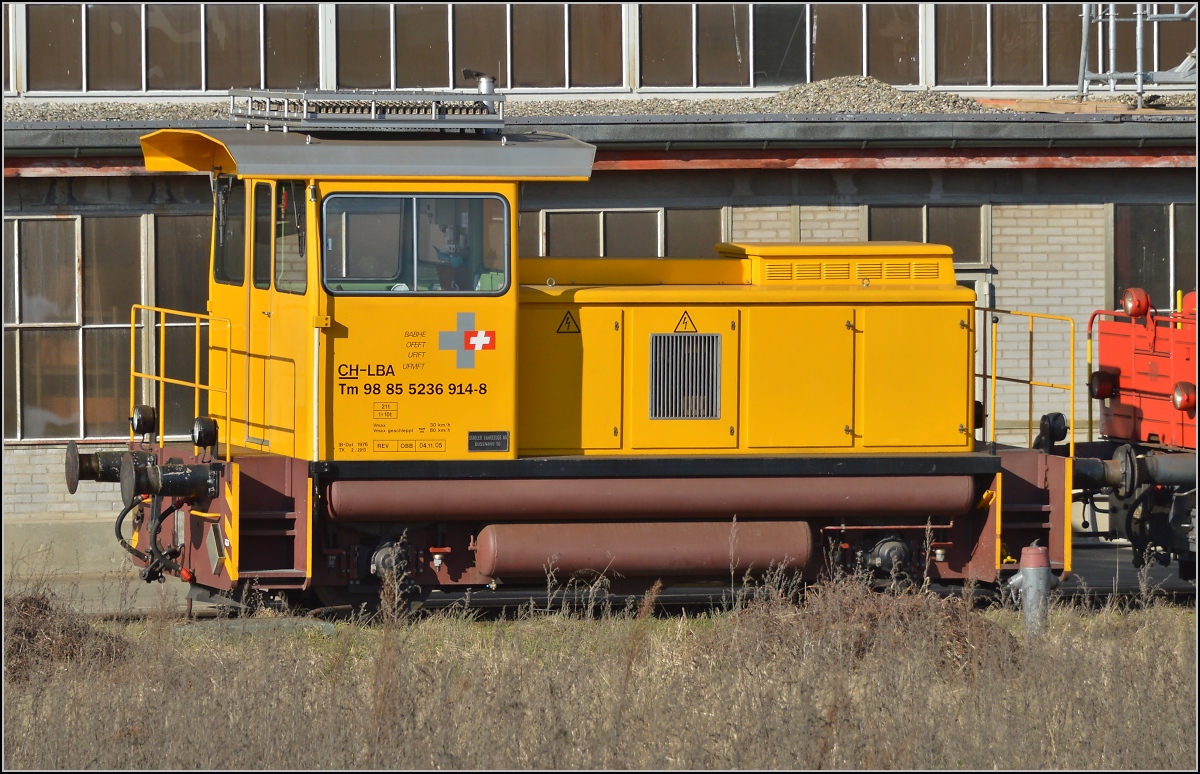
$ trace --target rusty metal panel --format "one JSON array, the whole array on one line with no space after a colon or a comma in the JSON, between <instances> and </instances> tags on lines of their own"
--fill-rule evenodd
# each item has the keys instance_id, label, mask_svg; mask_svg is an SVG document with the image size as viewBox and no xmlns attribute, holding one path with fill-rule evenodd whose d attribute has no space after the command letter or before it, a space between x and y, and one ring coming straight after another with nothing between
<instances>
[{"instance_id":1,"label":"rusty metal panel","mask_svg":"<svg viewBox=\"0 0 1200 774\"><path fill-rule=\"evenodd\" d=\"M564 36L564 4L524 4L512 4L512 22L513 78L515 87L553 88L566 86Z\"/></svg>"},{"instance_id":2,"label":"rusty metal panel","mask_svg":"<svg viewBox=\"0 0 1200 774\"><path fill-rule=\"evenodd\" d=\"M817 81L839 76L863 74L863 50L862 5L855 3L843 4L816 4L812 6L812 35L813 41L812 80Z\"/></svg>"},{"instance_id":3,"label":"rusty metal panel","mask_svg":"<svg viewBox=\"0 0 1200 774\"><path fill-rule=\"evenodd\" d=\"M318 46L319 11L315 5L278 5L266 4L264 8L265 16L266 66L266 88L306 89L319 87Z\"/></svg>"},{"instance_id":4,"label":"rusty metal panel","mask_svg":"<svg viewBox=\"0 0 1200 774\"><path fill-rule=\"evenodd\" d=\"M992 33L993 83L1001 85L1042 85L1042 6L1038 4L1014 3L998 3L992 5Z\"/></svg>"},{"instance_id":5,"label":"rusty metal panel","mask_svg":"<svg viewBox=\"0 0 1200 774\"><path fill-rule=\"evenodd\" d=\"M206 31L207 85L210 90L261 86L259 5L255 4L209 4L206 14Z\"/></svg>"},{"instance_id":6,"label":"rusty metal panel","mask_svg":"<svg viewBox=\"0 0 1200 774\"><path fill-rule=\"evenodd\" d=\"M464 68L481 72L494 77L496 88L508 88L508 68L506 7L499 4L455 4L453 8L454 20L454 88L474 88L477 84L475 78L465 78L462 72Z\"/></svg>"},{"instance_id":7,"label":"rusty metal panel","mask_svg":"<svg viewBox=\"0 0 1200 774\"><path fill-rule=\"evenodd\" d=\"M609 4L569 4L570 66L571 87L581 87L621 86L623 81L622 50L622 20L621 5Z\"/></svg>"},{"instance_id":8,"label":"rusty metal panel","mask_svg":"<svg viewBox=\"0 0 1200 774\"><path fill-rule=\"evenodd\" d=\"M200 6L196 4L173 4L167 5L151 4L146 6L147 85L150 90L176 90L201 88L201 49Z\"/></svg>"},{"instance_id":9,"label":"rusty metal panel","mask_svg":"<svg viewBox=\"0 0 1200 774\"><path fill-rule=\"evenodd\" d=\"M868 63L868 75L890 84L901 85L915 84L919 82L919 6L915 4L872 4L867 5Z\"/></svg>"},{"instance_id":10,"label":"rusty metal panel","mask_svg":"<svg viewBox=\"0 0 1200 774\"><path fill-rule=\"evenodd\" d=\"M985 85L987 81L987 56L986 24L987 6L983 4L936 4L935 9L936 47L936 80L939 85Z\"/></svg>"},{"instance_id":11,"label":"rusty metal panel","mask_svg":"<svg viewBox=\"0 0 1200 774\"><path fill-rule=\"evenodd\" d=\"M82 5L48 5L30 4L25 7L28 67L27 78L29 89L33 91L76 91L82 89Z\"/></svg>"},{"instance_id":12,"label":"rusty metal panel","mask_svg":"<svg viewBox=\"0 0 1200 774\"><path fill-rule=\"evenodd\" d=\"M690 5L680 4L640 4L640 22L641 86L690 86L692 82L692 22Z\"/></svg>"},{"instance_id":13,"label":"rusty metal panel","mask_svg":"<svg viewBox=\"0 0 1200 774\"><path fill-rule=\"evenodd\" d=\"M398 88L446 88L450 83L446 65L449 53L448 18L447 4L395 4L396 60L397 65L396 84Z\"/></svg>"},{"instance_id":14,"label":"rusty metal panel","mask_svg":"<svg viewBox=\"0 0 1200 774\"><path fill-rule=\"evenodd\" d=\"M337 88L388 89L391 85L391 46L389 16L390 6L383 4L338 4L336 8L337 24Z\"/></svg>"},{"instance_id":15,"label":"rusty metal panel","mask_svg":"<svg viewBox=\"0 0 1200 774\"><path fill-rule=\"evenodd\" d=\"M697 70L698 86L748 86L750 81L749 16L749 7L745 4L697 4Z\"/></svg>"}]
</instances>

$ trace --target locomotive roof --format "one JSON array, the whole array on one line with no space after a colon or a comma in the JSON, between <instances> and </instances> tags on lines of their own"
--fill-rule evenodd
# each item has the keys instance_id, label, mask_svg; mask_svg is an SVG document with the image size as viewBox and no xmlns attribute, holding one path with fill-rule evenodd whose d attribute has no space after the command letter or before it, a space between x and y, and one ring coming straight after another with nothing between
<instances>
[{"instance_id":1,"label":"locomotive roof","mask_svg":"<svg viewBox=\"0 0 1200 774\"><path fill-rule=\"evenodd\" d=\"M449 139L444 134L433 137L417 135L381 137L377 134L365 136L256 131L247 129L207 130L162 129L140 138L147 170L177 172L208 172L219 167L223 173L247 176L336 178L353 177L480 178L514 180L585 180L590 176L596 147L563 135L538 133L506 135L494 134L462 135Z\"/></svg>"}]
</instances>

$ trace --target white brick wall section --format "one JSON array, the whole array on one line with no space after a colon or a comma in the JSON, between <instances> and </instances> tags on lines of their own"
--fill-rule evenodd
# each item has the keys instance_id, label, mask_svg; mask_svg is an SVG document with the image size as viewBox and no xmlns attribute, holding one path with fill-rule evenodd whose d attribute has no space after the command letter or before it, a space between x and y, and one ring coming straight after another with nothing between
<instances>
[{"instance_id":1,"label":"white brick wall section","mask_svg":"<svg viewBox=\"0 0 1200 774\"><path fill-rule=\"evenodd\" d=\"M66 488L64 462L66 445L32 447L6 445L4 449L3 502L3 521L114 520L121 508L119 483L81 482L76 494L72 496ZM86 453L101 451L125 451L124 445L109 446L84 445L80 450Z\"/></svg>"},{"instance_id":2,"label":"white brick wall section","mask_svg":"<svg viewBox=\"0 0 1200 774\"><path fill-rule=\"evenodd\" d=\"M860 209L856 206L801 206L800 211L800 242L856 241L863 240L867 237L862 232Z\"/></svg>"},{"instance_id":3,"label":"white brick wall section","mask_svg":"<svg viewBox=\"0 0 1200 774\"><path fill-rule=\"evenodd\" d=\"M791 208L787 206L781 207L736 207L732 209L732 231L730 236L732 241L776 242L792 242Z\"/></svg>"},{"instance_id":4,"label":"white brick wall section","mask_svg":"<svg viewBox=\"0 0 1200 774\"><path fill-rule=\"evenodd\" d=\"M992 209L992 255L997 306L1002 309L1068 316L1075 321L1076 439L1087 439L1086 355L1085 338L1087 319L1093 310L1105 306L1104 287L1106 229L1104 205L995 205ZM1065 323L1036 320L1033 358L1035 380L1064 384L1069 383ZM1000 354L998 374L1023 379L1028 375L1028 325L1025 319L1002 317L998 348ZM997 393L997 419L1001 424L1024 423L1028 408L1028 387L1002 384ZM1034 422L1041 414L1053 411L1069 412L1064 393L1046 388L1034 388Z\"/></svg>"}]
</instances>

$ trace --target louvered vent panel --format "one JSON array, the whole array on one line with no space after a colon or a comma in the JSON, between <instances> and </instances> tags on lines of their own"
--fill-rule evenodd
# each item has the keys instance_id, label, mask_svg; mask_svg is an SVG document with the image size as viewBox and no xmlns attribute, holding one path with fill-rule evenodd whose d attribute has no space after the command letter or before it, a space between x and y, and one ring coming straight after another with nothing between
<instances>
[{"instance_id":1,"label":"louvered vent panel","mask_svg":"<svg viewBox=\"0 0 1200 774\"><path fill-rule=\"evenodd\" d=\"M888 263L884 265L884 277L887 279L910 279L911 265L908 263Z\"/></svg>"},{"instance_id":2,"label":"louvered vent panel","mask_svg":"<svg viewBox=\"0 0 1200 774\"><path fill-rule=\"evenodd\" d=\"M767 263L765 266L765 275L767 281L790 281L792 278L792 263Z\"/></svg>"},{"instance_id":3,"label":"louvered vent panel","mask_svg":"<svg viewBox=\"0 0 1200 774\"><path fill-rule=\"evenodd\" d=\"M939 265L936 263L915 263L913 266L913 279L935 279L939 277Z\"/></svg>"},{"instance_id":4,"label":"louvered vent panel","mask_svg":"<svg viewBox=\"0 0 1200 774\"><path fill-rule=\"evenodd\" d=\"M848 263L825 263L823 266L823 274L825 279L833 279L844 280L850 278L850 269Z\"/></svg>"},{"instance_id":5,"label":"louvered vent panel","mask_svg":"<svg viewBox=\"0 0 1200 774\"><path fill-rule=\"evenodd\" d=\"M650 419L719 419L721 414L721 334L684 333L680 334L651 334L650 361Z\"/></svg>"},{"instance_id":6,"label":"louvered vent panel","mask_svg":"<svg viewBox=\"0 0 1200 774\"><path fill-rule=\"evenodd\" d=\"M812 263L797 263L794 267L794 280L819 280L821 277L821 268L820 264Z\"/></svg>"},{"instance_id":7,"label":"louvered vent panel","mask_svg":"<svg viewBox=\"0 0 1200 774\"><path fill-rule=\"evenodd\" d=\"M861 279L880 279L883 275L882 264L878 263L858 263L856 266L856 278Z\"/></svg>"}]
</instances>

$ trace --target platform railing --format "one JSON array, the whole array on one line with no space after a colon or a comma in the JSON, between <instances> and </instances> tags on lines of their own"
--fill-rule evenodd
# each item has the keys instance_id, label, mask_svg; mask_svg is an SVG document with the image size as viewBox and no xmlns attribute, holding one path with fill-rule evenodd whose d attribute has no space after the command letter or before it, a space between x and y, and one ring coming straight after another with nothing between
<instances>
[{"instance_id":1,"label":"platform railing","mask_svg":"<svg viewBox=\"0 0 1200 774\"><path fill-rule=\"evenodd\" d=\"M230 361L231 321L226 318L159 307L134 304L131 309L130 346L130 416L138 401L138 379L147 380L155 385L157 401L156 412L156 437L160 449L164 444L167 412L166 387L172 385L191 388L193 392L193 418L200 415L202 393L214 394L224 395L225 412L218 432L223 435L231 432ZM193 381L178 379L165 376L166 364L168 317L190 318L194 333L194 360ZM223 324L226 330L225 363L224 372L225 382L223 387L201 382L201 358L212 350L213 324ZM143 313L149 317L143 330L148 337L154 332L153 339L157 349L157 356L153 361L153 373L148 366L146 371L138 370L138 338L139 318ZM201 332L204 324L208 325L210 346L207 350L201 346ZM231 444L225 440L224 460L229 462ZM131 425L130 442L136 441L136 435ZM146 360L150 361L148 350ZM222 442L219 434L218 445Z\"/></svg>"}]
</instances>

